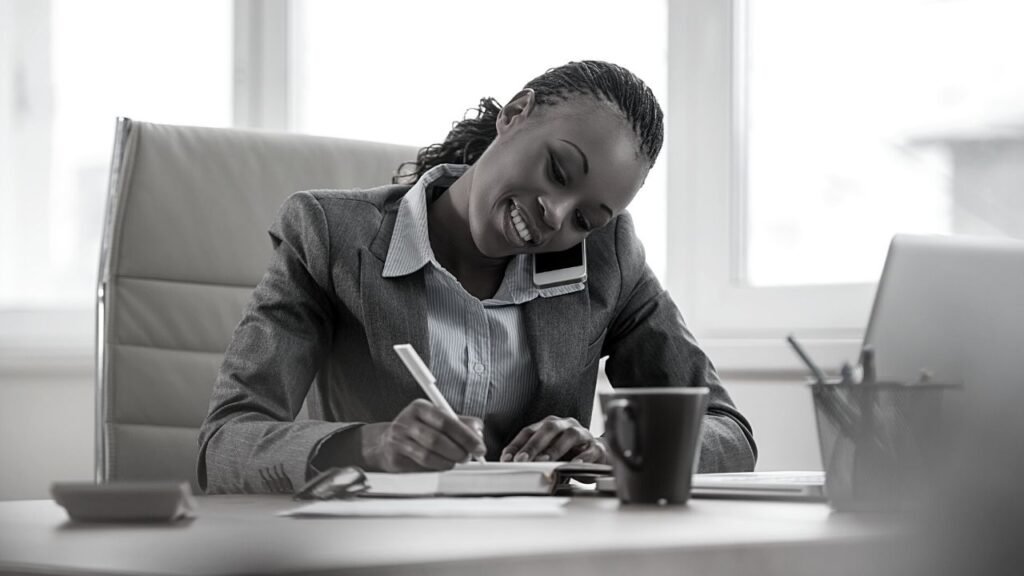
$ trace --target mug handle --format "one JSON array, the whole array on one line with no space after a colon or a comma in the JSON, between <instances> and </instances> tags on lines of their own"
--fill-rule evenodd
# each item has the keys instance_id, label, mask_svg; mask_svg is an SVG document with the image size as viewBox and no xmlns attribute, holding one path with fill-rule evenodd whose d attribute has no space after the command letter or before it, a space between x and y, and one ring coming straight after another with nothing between
<instances>
[{"instance_id":1,"label":"mug handle","mask_svg":"<svg viewBox=\"0 0 1024 576\"><path fill-rule=\"evenodd\" d=\"M640 447L639 435L637 433L635 409L629 400L620 398L612 401L606 406L606 429L611 432L607 437L609 446L616 457L633 470L639 469L643 462L643 457ZM624 448L618 441L620 422L627 422L633 431L634 446Z\"/></svg>"}]
</instances>

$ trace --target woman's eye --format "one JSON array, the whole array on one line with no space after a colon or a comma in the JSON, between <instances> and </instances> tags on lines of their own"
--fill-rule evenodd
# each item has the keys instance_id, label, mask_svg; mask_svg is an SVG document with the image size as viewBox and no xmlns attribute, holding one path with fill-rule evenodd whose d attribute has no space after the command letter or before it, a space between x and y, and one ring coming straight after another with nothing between
<instances>
[{"instance_id":1,"label":"woman's eye","mask_svg":"<svg viewBox=\"0 0 1024 576\"><path fill-rule=\"evenodd\" d=\"M565 186L567 182L566 176L558 164L553 154L549 153L549 159L551 168L552 176L557 183L562 186Z\"/></svg>"},{"instance_id":2,"label":"woman's eye","mask_svg":"<svg viewBox=\"0 0 1024 576\"><path fill-rule=\"evenodd\" d=\"M582 230L590 232L591 226L589 222L585 217L581 211L576 211L576 218L577 224Z\"/></svg>"}]
</instances>

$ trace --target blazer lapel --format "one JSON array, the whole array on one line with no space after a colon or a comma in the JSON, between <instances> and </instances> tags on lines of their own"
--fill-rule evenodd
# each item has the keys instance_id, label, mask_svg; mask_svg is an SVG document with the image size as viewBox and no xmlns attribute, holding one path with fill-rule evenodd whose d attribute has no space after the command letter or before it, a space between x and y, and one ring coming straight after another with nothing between
<instances>
[{"instance_id":1,"label":"blazer lapel","mask_svg":"<svg viewBox=\"0 0 1024 576\"><path fill-rule=\"evenodd\" d=\"M395 390L402 397L394 399L404 404L422 395L416 382L403 366L392 345L403 343L410 343L429 366L430 355L426 307L425 283L423 270L401 277L383 278L382 273L397 213L397 203L385 215L379 232L367 250L362 251L360 261L360 294L369 353L379 376L399 385L395 386L381 386L380 391Z\"/></svg>"},{"instance_id":2,"label":"blazer lapel","mask_svg":"<svg viewBox=\"0 0 1024 576\"><path fill-rule=\"evenodd\" d=\"M524 305L524 313L529 344L537 372L540 388L530 410L530 423L552 414L556 415L563 411L567 400L576 396L578 391L571 387L577 380L577 372L581 369L587 343L590 311L589 290L585 289L577 292L549 298L537 297Z\"/></svg>"}]
</instances>

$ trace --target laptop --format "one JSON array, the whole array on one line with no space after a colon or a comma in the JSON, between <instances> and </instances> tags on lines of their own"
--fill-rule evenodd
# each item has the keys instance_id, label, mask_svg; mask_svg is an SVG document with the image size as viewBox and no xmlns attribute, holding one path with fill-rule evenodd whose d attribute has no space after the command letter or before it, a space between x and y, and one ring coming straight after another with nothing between
<instances>
[{"instance_id":1,"label":"laptop","mask_svg":"<svg viewBox=\"0 0 1024 576\"><path fill-rule=\"evenodd\" d=\"M1024 380L1020 359L1024 342L1024 242L1005 238L896 235L892 240L878 287L863 344L874 349L878 381L916 382L925 370L930 380L937 383L962 384L969 388L1004 385L1020 385Z\"/></svg>"}]
</instances>

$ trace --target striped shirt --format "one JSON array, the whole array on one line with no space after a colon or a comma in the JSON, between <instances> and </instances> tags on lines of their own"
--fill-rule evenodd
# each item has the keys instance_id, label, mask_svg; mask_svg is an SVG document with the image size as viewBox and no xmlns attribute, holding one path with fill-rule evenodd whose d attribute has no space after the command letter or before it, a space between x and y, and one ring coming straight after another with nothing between
<instances>
[{"instance_id":1,"label":"striped shirt","mask_svg":"<svg viewBox=\"0 0 1024 576\"><path fill-rule=\"evenodd\" d=\"M512 257L507 265L502 283L493 297L481 300L468 293L453 275L438 263L429 242L428 227L428 204L469 168L461 165L440 165L425 173L402 199L383 271L383 277L405 276L424 268L430 353L429 365L437 380L438 388L457 413L483 419L489 457L494 458L504 446L496 445L519 431L510 429L526 409L539 384L527 340L521 305L538 297L553 297L583 290L584 282L553 288L537 288L532 281L532 255L522 254Z\"/></svg>"}]
</instances>

